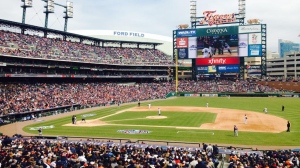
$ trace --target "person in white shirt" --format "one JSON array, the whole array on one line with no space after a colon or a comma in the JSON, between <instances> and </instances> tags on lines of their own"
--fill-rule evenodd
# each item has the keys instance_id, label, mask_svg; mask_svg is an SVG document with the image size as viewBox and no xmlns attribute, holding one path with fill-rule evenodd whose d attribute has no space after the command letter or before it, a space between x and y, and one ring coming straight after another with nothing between
<instances>
[{"instance_id":1,"label":"person in white shirt","mask_svg":"<svg viewBox=\"0 0 300 168\"><path fill-rule=\"evenodd\" d=\"M158 115L160 116L161 115L161 111L159 107L158 109Z\"/></svg>"},{"instance_id":2,"label":"person in white shirt","mask_svg":"<svg viewBox=\"0 0 300 168\"><path fill-rule=\"evenodd\" d=\"M245 113L244 120L244 124L247 124L247 119L248 119L246 114Z\"/></svg>"},{"instance_id":3,"label":"person in white shirt","mask_svg":"<svg viewBox=\"0 0 300 168\"><path fill-rule=\"evenodd\" d=\"M211 52L209 48L204 48L202 51L203 54L203 58L207 58L211 57Z\"/></svg>"},{"instance_id":4,"label":"person in white shirt","mask_svg":"<svg viewBox=\"0 0 300 168\"><path fill-rule=\"evenodd\" d=\"M208 107L208 105L210 104L206 103L206 107Z\"/></svg>"},{"instance_id":5,"label":"person in white shirt","mask_svg":"<svg viewBox=\"0 0 300 168\"><path fill-rule=\"evenodd\" d=\"M265 106L264 111L266 115L268 112L268 110Z\"/></svg>"},{"instance_id":6,"label":"person in white shirt","mask_svg":"<svg viewBox=\"0 0 300 168\"><path fill-rule=\"evenodd\" d=\"M149 110L151 108L151 104L149 102L148 106Z\"/></svg>"}]
</instances>

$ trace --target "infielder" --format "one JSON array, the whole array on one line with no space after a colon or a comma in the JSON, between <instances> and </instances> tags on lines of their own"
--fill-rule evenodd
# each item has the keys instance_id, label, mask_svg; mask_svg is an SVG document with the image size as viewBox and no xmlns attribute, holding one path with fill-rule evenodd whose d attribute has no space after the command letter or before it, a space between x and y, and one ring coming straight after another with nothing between
<instances>
[{"instance_id":1,"label":"infielder","mask_svg":"<svg viewBox=\"0 0 300 168\"><path fill-rule=\"evenodd\" d=\"M151 108L151 104L149 102L148 106L149 110Z\"/></svg>"},{"instance_id":2,"label":"infielder","mask_svg":"<svg viewBox=\"0 0 300 168\"><path fill-rule=\"evenodd\" d=\"M160 116L161 115L161 111L159 107L158 109L158 115Z\"/></svg>"},{"instance_id":3,"label":"infielder","mask_svg":"<svg viewBox=\"0 0 300 168\"><path fill-rule=\"evenodd\" d=\"M85 115L82 115L82 117L81 122L85 122L86 124Z\"/></svg>"},{"instance_id":4,"label":"infielder","mask_svg":"<svg viewBox=\"0 0 300 168\"><path fill-rule=\"evenodd\" d=\"M208 103L206 103L206 107L208 108Z\"/></svg>"},{"instance_id":5,"label":"infielder","mask_svg":"<svg viewBox=\"0 0 300 168\"><path fill-rule=\"evenodd\" d=\"M268 110L265 106L264 111L266 115L268 112Z\"/></svg>"},{"instance_id":6,"label":"infielder","mask_svg":"<svg viewBox=\"0 0 300 168\"><path fill-rule=\"evenodd\" d=\"M244 124L247 124L247 115L245 113L244 120Z\"/></svg>"},{"instance_id":7,"label":"infielder","mask_svg":"<svg viewBox=\"0 0 300 168\"><path fill-rule=\"evenodd\" d=\"M234 125L234 136L238 136L238 129L236 125Z\"/></svg>"}]
</instances>

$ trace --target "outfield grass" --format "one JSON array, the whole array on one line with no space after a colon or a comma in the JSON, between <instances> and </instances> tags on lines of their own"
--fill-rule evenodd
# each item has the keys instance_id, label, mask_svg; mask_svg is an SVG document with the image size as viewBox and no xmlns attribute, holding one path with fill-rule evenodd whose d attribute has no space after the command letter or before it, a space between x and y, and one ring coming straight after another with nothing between
<instances>
[{"instance_id":1,"label":"outfield grass","mask_svg":"<svg viewBox=\"0 0 300 168\"><path fill-rule=\"evenodd\" d=\"M177 141L214 143L248 145L286 146L300 146L299 140L300 134L300 125L299 121L300 107L299 109L300 99L294 98L239 98L231 97L231 99L225 98L213 98L191 97L180 97L175 99L170 99L152 102L152 106L205 106L206 102L208 102L210 107L226 108L248 110L262 113L264 106L268 108L269 115L275 115L288 120L292 123L291 130L293 132L271 133L267 133L245 132L239 131L239 137L233 137L233 131L214 131L214 135L209 133L213 131L205 130L180 130L173 128L168 128L150 127L155 125L170 126L175 126L198 127L201 123L212 122L215 118L215 114L209 113L171 112L163 112L161 113L169 118L165 119L153 120L138 119L143 117L157 115L157 111L149 112L130 112L122 113L105 118L102 120L108 123L138 125L145 125L143 126L108 126L86 127L71 127L61 126L71 122L71 118L67 117L50 121L35 124L24 128L23 130L27 132L37 134L37 131L28 130L31 127L54 125L55 129L45 129L42 134L49 135L83 136L140 139L165 140ZM88 114L95 113L96 116L85 118L88 120L102 117L116 112L121 110L135 106L136 105L126 105L126 106L106 108L101 110L88 112ZM130 129L138 129L151 131L151 134L126 134L118 133L117 130L128 130ZM285 111L281 112L281 105L285 105ZM147 106L149 103L142 103L143 106ZM176 133L179 131L185 131L183 132Z\"/></svg>"},{"instance_id":2,"label":"outfield grass","mask_svg":"<svg viewBox=\"0 0 300 168\"><path fill-rule=\"evenodd\" d=\"M150 120L145 117L150 116L157 116L157 112L151 111L153 112L141 112L143 113L135 112L129 112L123 113L106 118L102 120L110 124L124 124L139 125L160 126L178 126L195 127L199 127L204 123L213 123L217 115L213 113L206 113L184 112L170 112L164 111L162 115L167 117L166 119L162 119Z\"/></svg>"}]
</instances>

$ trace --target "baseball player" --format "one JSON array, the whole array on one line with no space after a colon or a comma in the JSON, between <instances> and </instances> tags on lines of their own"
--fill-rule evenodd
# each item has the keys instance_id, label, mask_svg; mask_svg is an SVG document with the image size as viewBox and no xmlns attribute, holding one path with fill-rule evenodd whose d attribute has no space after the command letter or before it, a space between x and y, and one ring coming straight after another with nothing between
<instances>
[{"instance_id":1,"label":"baseball player","mask_svg":"<svg viewBox=\"0 0 300 168\"><path fill-rule=\"evenodd\" d=\"M228 99L230 99L230 95L228 95Z\"/></svg>"},{"instance_id":2,"label":"baseball player","mask_svg":"<svg viewBox=\"0 0 300 168\"><path fill-rule=\"evenodd\" d=\"M207 101L206 106L208 109L208 105L209 105Z\"/></svg>"},{"instance_id":3,"label":"baseball player","mask_svg":"<svg viewBox=\"0 0 300 168\"><path fill-rule=\"evenodd\" d=\"M40 136L42 136L42 128L40 128L38 129L39 135Z\"/></svg>"},{"instance_id":4,"label":"baseball player","mask_svg":"<svg viewBox=\"0 0 300 168\"><path fill-rule=\"evenodd\" d=\"M158 109L158 115L160 116L161 115L161 111L159 107Z\"/></svg>"},{"instance_id":5,"label":"baseball player","mask_svg":"<svg viewBox=\"0 0 300 168\"><path fill-rule=\"evenodd\" d=\"M82 117L81 122L85 122L86 124L85 115L82 115Z\"/></svg>"},{"instance_id":6,"label":"baseball player","mask_svg":"<svg viewBox=\"0 0 300 168\"><path fill-rule=\"evenodd\" d=\"M149 110L151 108L151 104L149 102L148 107Z\"/></svg>"},{"instance_id":7,"label":"baseball player","mask_svg":"<svg viewBox=\"0 0 300 168\"><path fill-rule=\"evenodd\" d=\"M234 136L238 136L238 129L236 125L234 125Z\"/></svg>"},{"instance_id":8,"label":"baseball player","mask_svg":"<svg viewBox=\"0 0 300 168\"><path fill-rule=\"evenodd\" d=\"M264 111L266 115L268 112L268 110L265 106Z\"/></svg>"},{"instance_id":9,"label":"baseball player","mask_svg":"<svg viewBox=\"0 0 300 168\"><path fill-rule=\"evenodd\" d=\"M244 120L244 124L247 124L247 119L248 119L246 114L245 113Z\"/></svg>"}]
</instances>

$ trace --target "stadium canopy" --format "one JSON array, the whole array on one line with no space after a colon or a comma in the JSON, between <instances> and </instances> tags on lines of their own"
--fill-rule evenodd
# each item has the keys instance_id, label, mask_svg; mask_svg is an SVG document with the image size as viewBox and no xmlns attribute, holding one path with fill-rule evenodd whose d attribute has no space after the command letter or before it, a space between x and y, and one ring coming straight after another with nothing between
<instances>
[{"instance_id":1,"label":"stadium canopy","mask_svg":"<svg viewBox=\"0 0 300 168\"><path fill-rule=\"evenodd\" d=\"M51 35L56 37L61 36L63 40L72 39L78 39L78 41L83 42L91 42L95 45L100 46L104 46L104 44L110 43L119 44L122 48L122 44L126 44L137 45L139 49L139 45L151 46L155 49L157 45L162 45L162 43L152 42L144 42L132 41L112 40L102 39L98 38L81 35L73 33L66 32L58 30L41 27L33 25L25 24L24 24L17 22L1 19L0 20L0 27L10 28L14 29L15 28L19 28L21 34L26 34L26 33L31 31L37 33L42 33L44 36L46 38Z\"/></svg>"}]
</instances>

